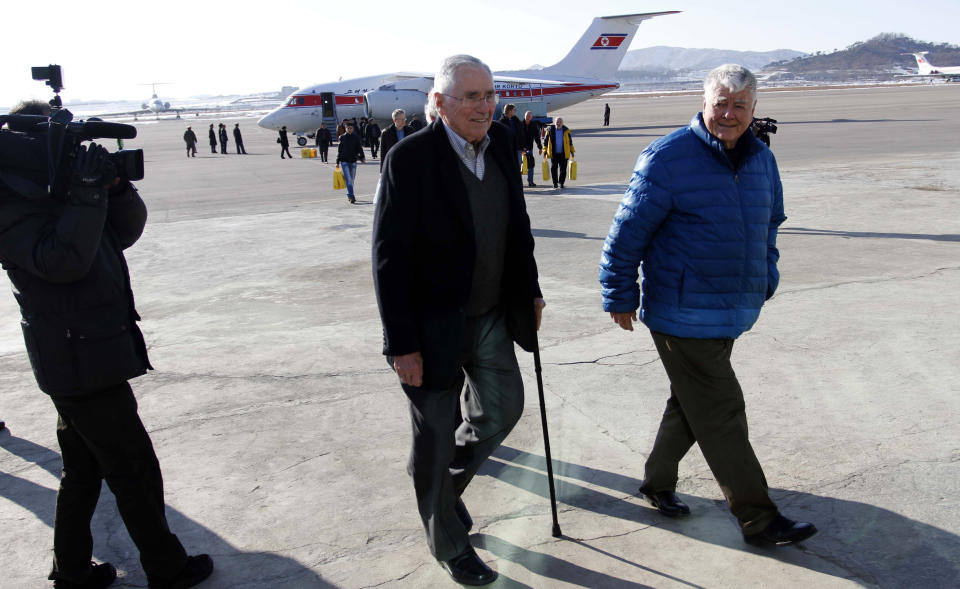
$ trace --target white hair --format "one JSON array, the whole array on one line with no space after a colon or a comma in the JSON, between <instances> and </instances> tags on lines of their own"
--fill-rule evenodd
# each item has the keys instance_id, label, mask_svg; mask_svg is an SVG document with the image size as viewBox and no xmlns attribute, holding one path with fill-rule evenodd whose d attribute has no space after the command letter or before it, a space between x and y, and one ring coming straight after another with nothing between
<instances>
[{"instance_id":1,"label":"white hair","mask_svg":"<svg viewBox=\"0 0 960 589\"><path fill-rule=\"evenodd\" d=\"M469 55L461 54L448 57L443 61L434 79L434 87L431 93L435 92L446 93L452 90L455 85L457 74L460 68L467 67L471 67L484 71L488 76L493 77L492 73L489 67L479 59Z\"/></svg>"},{"instance_id":2,"label":"white hair","mask_svg":"<svg viewBox=\"0 0 960 589\"><path fill-rule=\"evenodd\" d=\"M429 123L439 118L439 114L437 109L436 98L436 94L432 92L427 96L429 97L425 106L425 115Z\"/></svg>"},{"instance_id":3,"label":"white hair","mask_svg":"<svg viewBox=\"0 0 960 589\"><path fill-rule=\"evenodd\" d=\"M748 89L755 101L756 100L757 90L757 80L753 73L741 65L735 64L724 64L710 71L704 81L704 92L705 96L710 96L721 86L726 88L732 93L738 93Z\"/></svg>"}]
</instances>

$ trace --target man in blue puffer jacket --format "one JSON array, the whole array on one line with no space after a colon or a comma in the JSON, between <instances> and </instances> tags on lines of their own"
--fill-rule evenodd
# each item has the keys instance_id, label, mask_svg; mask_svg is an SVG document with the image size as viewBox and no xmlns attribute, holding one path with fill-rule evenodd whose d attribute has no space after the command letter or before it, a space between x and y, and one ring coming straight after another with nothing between
<instances>
[{"instance_id":1,"label":"man in blue puffer jacket","mask_svg":"<svg viewBox=\"0 0 960 589\"><path fill-rule=\"evenodd\" d=\"M774 295L778 282L776 236L779 225L785 220L781 181L774 156L749 130L756 104L756 77L740 65L723 65L710 72L704 84L704 106L688 126L654 142L642 152L605 243L599 269L604 308L621 328L632 331L637 316L649 328L671 384L671 394L646 469L640 492L665 516L689 515L689 508L675 496L679 462L696 441L750 544L790 544L816 534L814 525L784 518L769 497L764 474L749 442L743 395L730 361L734 339L754 325L764 301ZM643 267L642 300L638 283L638 267Z\"/></svg>"}]
</instances>

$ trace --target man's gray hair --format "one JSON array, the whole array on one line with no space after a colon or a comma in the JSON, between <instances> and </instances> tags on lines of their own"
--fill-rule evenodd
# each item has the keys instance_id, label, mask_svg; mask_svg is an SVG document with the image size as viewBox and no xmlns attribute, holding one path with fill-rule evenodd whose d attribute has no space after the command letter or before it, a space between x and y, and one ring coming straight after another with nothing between
<instances>
[{"instance_id":1,"label":"man's gray hair","mask_svg":"<svg viewBox=\"0 0 960 589\"><path fill-rule=\"evenodd\" d=\"M437 108L436 97L435 93L431 92L428 96L427 102L425 106L425 115L430 123L440 117Z\"/></svg>"},{"instance_id":2,"label":"man's gray hair","mask_svg":"<svg viewBox=\"0 0 960 589\"><path fill-rule=\"evenodd\" d=\"M709 95L715 90L721 86L726 88L732 93L738 93L748 89L751 93L752 97L756 100L757 90L757 80L753 73L741 65L735 64L724 64L712 70L707 76L704 82L704 94Z\"/></svg>"},{"instance_id":3,"label":"man's gray hair","mask_svg":"<svg viewBox=\"0 0 960 589\"><path fill-rule=\"evenodd\" d=\"M405 115L405 111L399 108L392 111L391 116L392 119L396 119L398 115Z\"/></svg>"},{"instance_id":4,"label":"man's gray hair","mask_svg":"<svg viewBox=\"0 0 960 589\"><path fill-rule=\"evenodd\" d=\"M492 79L493 75L489 67L479 59L469 55L460 54L448 57L443 61L435 77L434 83L434 87L431 92L446 93L452 90L456 82L456 75L460 68L465 67L471 67L485 71Z\"/></svg>"}]
</instances>

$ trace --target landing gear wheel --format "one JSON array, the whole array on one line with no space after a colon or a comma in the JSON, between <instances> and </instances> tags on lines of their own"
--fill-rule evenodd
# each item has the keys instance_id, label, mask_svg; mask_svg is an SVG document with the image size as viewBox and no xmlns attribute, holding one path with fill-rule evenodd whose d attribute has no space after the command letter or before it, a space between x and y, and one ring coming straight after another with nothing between
<instances>
[{"instance_id":1,"label":"landing gear wheel","mask_svg":"<svg viewBox=\"0 0 960 589\"><path fill-rule=\"evenodd\" d=\"M297 144L301 147L305 146L308 142L306 138L302 136L301 136L297 138Z\"/></svg>"}]
</instances>

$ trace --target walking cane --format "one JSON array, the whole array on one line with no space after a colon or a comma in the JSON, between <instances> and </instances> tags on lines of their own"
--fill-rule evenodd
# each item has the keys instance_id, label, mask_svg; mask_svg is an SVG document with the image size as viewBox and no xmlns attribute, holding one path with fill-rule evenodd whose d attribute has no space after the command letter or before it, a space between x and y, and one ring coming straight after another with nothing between
<instances>
[{"instance_id":1,"label":"walking cane","mask_svg":"<svg viewBox=\"0 0 960 589\"><path fill-rule=\"evenodd\" d=\"M534 334L534 355L535 369L538 387L544 443L550 495L553 521L552 536L559 539L562 535L558 520L554 479L546 413L542 377L542 370L539 351L539 344L535 331Z\"/></svg>"}]
</instances>

